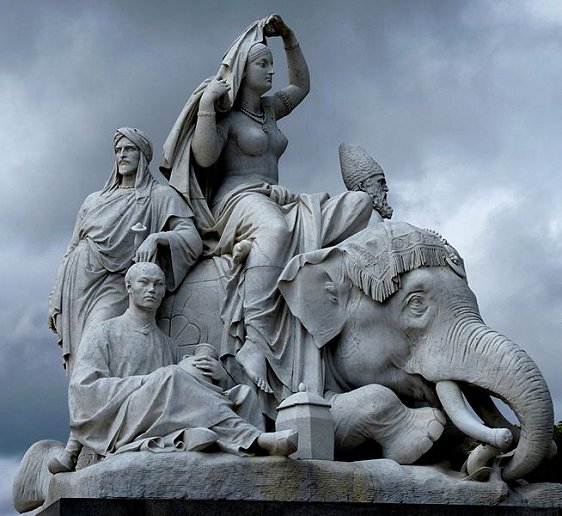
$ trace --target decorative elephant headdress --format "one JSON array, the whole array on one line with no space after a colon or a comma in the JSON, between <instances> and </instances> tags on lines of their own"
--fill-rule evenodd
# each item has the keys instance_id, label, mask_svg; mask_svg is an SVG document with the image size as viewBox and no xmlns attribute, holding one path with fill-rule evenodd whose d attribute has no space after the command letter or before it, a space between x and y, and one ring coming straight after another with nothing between
<instances>
[{"instance_id":1,"label":"decorative elephant headdress","mask_svg":"<svg viewBox=\"0 0 562 516\"><path fill-rule=\"evenodd\" d=\"M337 289L344 279L347 285L351 284L376 302L382 303L401 287L401 274L418 268L439 266L450 267L455 273L466 281L463 261L457 252L447 241L434 231L421 229L406 223L388 221L372 225L333 247L295 256L285 268L279 279L278 286L292 313L301 321L320 347L338 334L345 320L346 315L343 310L332 310L333 306L345 298L345 288ZM326 284L334 292L326 294Z\"/></svg>"},{"instance_id":2,"label":"decorative elephant headdress","mask_svg":"<svg viewBox=\"0 0 562 516\"><path fill-rule=\"evenodd\" d=\"M422 267L450 266L456 274L466 280L466 275L463 262L458 253L449 243L436 232L419 228L403 222L375 224L351 237L338 246L343 255L343 260L347 277L354 285L375 301L382 302L400 288L400 274Z\"/></svg>"}]
</instances>

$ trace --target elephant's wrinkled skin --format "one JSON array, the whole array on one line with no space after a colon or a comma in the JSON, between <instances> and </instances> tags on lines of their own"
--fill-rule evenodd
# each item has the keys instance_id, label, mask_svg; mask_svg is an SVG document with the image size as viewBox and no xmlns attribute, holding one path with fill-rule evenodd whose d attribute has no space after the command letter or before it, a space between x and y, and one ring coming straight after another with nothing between
<instances>
[{"instance_id":1,"label":"elephant's wrinkled skin","mask_svg":"<svg viewBox=\"0 0 562 516\"><path fill-rule=\"evenodd\" d=\"M336 443L341 449L351 448L371 438L381 443L384 456L405 464L414 462L439 438L445 422L441 407L460 430L479 441L497 446L498 451L507 451L513 438L516 450L503 469L503 478L508 481L522 477L535 468L549 452L552 444L553 411L550 393L538 368L524 351L508 339L486 326L480 317L476 299L465 278L462 263L455 250L438 236L403 223L381 223L362 231L334 248L295 257L280 278L279 287L292 313L313 337L317 347L324 349L326 371L325 395L332 401L337 430ZM194 272L179 296L192 295L187 307L187 319L206 319L195 314L198 291L207 293L204 305L209 322L209 282ZM490 394L506 402L519 420L520 430L506 421L492 403ZM481 425L464 407L461 390L472 403L474 409L488 426ZM428 407L412 409L403 405L399 396L427 402ZM377 282L386 275L392 279L383 287ZM168 304L168 317L173 315Z\"/></svg>"}]
</instances>

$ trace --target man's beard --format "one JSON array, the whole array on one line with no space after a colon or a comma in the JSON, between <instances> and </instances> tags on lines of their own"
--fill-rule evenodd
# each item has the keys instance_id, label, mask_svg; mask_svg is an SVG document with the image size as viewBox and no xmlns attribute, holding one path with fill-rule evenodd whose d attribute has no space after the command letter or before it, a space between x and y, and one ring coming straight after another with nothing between
<instances>
[{"instance_id":1,"label":"man's beard","mask_svg":"<svg viewBox=\"0 0 562 516\"><path fill-rule=\"evenodd\" d=\"M370 194L372 201L373 209L379 213L383 219L391 219L393 212L393 208L387 203L386 194L385 192L377 191L376 193Z\"/></svg>"}]
</instances>

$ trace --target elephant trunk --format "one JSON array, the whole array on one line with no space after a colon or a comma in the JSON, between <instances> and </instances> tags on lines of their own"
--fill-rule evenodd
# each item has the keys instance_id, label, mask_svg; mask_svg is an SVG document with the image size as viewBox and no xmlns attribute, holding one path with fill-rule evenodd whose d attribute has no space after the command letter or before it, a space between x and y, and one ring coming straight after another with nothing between
<instances>
[{"instance_id":1,"label":"elephant trunk","mask_svg":"<svg viewBox=\"0 0 562 516\"><path fill-rule=\"evenodd\" d=\"M553 418L553 408L550 394L545 381L537 366L525 352L507 338L486 326L477 314L470 317L466 317L450 327L447 337L439 341L437 352L423 358L423 363L418 364L421 374L427 379L434 382L448 381L461 382L481 388L505 402L513 411L518 418L521 429L517 446L512 457L505 467L502 476L507 481L518 479L529 473L548 455L552 440Z\"/></svg>"}]
</instances>

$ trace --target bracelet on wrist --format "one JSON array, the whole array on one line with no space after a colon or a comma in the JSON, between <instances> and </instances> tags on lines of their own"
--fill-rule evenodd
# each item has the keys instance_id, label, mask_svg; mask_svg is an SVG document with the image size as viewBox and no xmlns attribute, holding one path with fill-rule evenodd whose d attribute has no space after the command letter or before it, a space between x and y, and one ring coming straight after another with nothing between
<instances>
[{"instance_id":1,"label":"bracelet on wrist","mask_svg":"<svg viewBox=\"0 0 562 516\"><path fill-rule=\"evenodd\" d=\"M197 114L197 116L214 116L217 114L213 111L199 111Z\"/></svg>"},{"instance_id":2,"label":"bracelet on wrist","mask_svg":"<svg viewBox=\"0 0 562 516\"><path fill-rule=\"evenodd\" d=\"M299 42L295 42L290 44L284 45L284 49L287 50L295 49L296 48L300 47L300 46Z\"/></svg>"}]
</instances>

